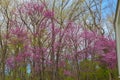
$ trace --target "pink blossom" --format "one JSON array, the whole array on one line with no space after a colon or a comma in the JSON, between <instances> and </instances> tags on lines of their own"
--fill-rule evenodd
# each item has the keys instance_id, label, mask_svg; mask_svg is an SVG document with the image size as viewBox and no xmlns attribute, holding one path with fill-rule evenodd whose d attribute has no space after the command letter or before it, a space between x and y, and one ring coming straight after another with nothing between
<instances>
[{"instance_id":1,"label":"pink blossom","mask_svg":"<svg viewBox=\"0 0 120 80\"><path fill-rule=\"evenodd\" d=\"M42 13L44 8L44 6L36 3L37 4L33 4L34 10Z\"/></svg>"},{"instance_id":2,"label":"pink blossom","mask_svg":"<svg viewBox=\"0 0 120 80\"><path fill-rule=\"evenodd\" d=\"M66 66L66 63L63 59L61 62L60 60L58 66L61 68Z\"/></svg>"},{"instance_id":3,"label":"pink blossom","mask_svg":"<svg viewBox=\"0 0 120 80\"><path fill-rule=\"evenodd\" d=\"M18 27L14 27L16 28L11 28L11 33L15 35L19 38L23 38L27 37L27 33L25 29L25 28L20 27L22 28Z\"/></svg>"},{"instance_id":4,"label":"pink blossom","mask_svg":"<svg viewBox=\"0 0 120 80\"><path fill-rule=\"evenodd\" d=\"M49 10L47 10L44 12L44 16L48 18L53 18L54 16L54 12Z\"/></svg>"},{"instance_id":5,"label":"pink blossom","mask_svg":"<svg viewBox=\"0 0 120 80\"><path fill-rule=\"evenodd\" d=\"M17 55L19 56L15 57L15 61L19 63L21 63L24 59L21 55Z\"/></svg>"},{"instance_id":6,"label":"pink blossom","mask_svg":"<svg viewBox=\"0 0 120 80\"><path fill-rule=\"evenodd\" d=\"M64 74L67 76L72 76L72 73L68 70L64 70Z\"/></svg>"},{"instance_id":7,"label":"pink blossom","mask_svg":"<svg viewBox=\"0 0 120 80\"><path fill-rule=\"evenodd\" d=\"M16 66L14 65L15 63L14 57L9 57L8 59L7 57L6 64L7 66L12 69L13 68Z\"/></svg>"},{"instance_id":8,"label":"pink blossom","mask_svg":"<svg viewBox=\"0 0 120 80\"><path fill-rule=\"evenodd\" d=\"M87 40L92 41L90 40L94 40L100 35L97 35L97 33L91 31L85 30L83 30L82 34L81 32L81 37Z\"/></svg>"},{"instance_id":9,"label":"pink blossom","mask_svg":"<svg viewBox=\"0 0 120 80\"><path fill-rule=\"evenodd\" d=\"M115 67L117 63L116 52L112 51L114 52L110 52L103 55L101 55L101 61L100 59L101 63L102 63L106 65L110 68L114 68Z\"/></svg>"},{"instance_id":10,"label":"pink blossom","mask_svg":"<svg viewBox=\"0 0 120 80\"><path fill-rule=\"evenodd\" d=\"M64 55L66 59L71 60L73 60L73 55L71 54L67 54L65 55Z\"/></svg>"},{"instance_id":11,"label":"pink blossom","mask_svg":"<svg viewBox=\"0 0 120 80\"><path fill-rule=\"evenodd\" d=\"M44 8L44 4L34 3L28 2L30 3L22 4L24 5L20 7L19 10L21 13L27 14L31 16L32 15L36 13L36 12L41 13L43 12Z\"/></svg>"}]
</instances>

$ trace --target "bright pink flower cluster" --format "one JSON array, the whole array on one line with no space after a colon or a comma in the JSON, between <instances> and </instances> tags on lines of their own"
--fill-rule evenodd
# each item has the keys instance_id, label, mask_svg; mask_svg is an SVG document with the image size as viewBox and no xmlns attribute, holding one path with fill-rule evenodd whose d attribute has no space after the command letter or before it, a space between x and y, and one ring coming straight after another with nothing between
<instances>
[{"instance_id":1,"label":"bright pink flower cluster","mask_svg":"<svg viewBox=\"0 0 120 80\"><path fill-rule=\"evenodd\" d=\"M100 58L100 62L109 67L110 68L114 68L116 66L117 62L117 57L116 59L117 54L116 56L116 50L115 41L111 39L108 39L104 37L101 37L96 41L95 46L96 52L99 54Z\"/></svg>"},{"instance_id":2,"label":"bright pink flower cluster","mask_svg":"<svg viewBox=\"0 0 120 80\"><path fill-rule=\"evenodd\" d=\"M44 16L48 18L50 18L54 17L54 12L49 10L45 10L47 11L44 11Z\"/></svg>"},{"instance_id":3,"label":"bright pink flower cluster","mask_svg":"<svg viewBox=\"0 0 120 80\"><path fill-rule=\"evenodd\" d=\"M26 3L24 4L23 5L23 6L19 8L19 10L21 13L28 14L30 16L36 15L36 14L40 15L41 14L45 16L43 17L50 18L54 17L54 12L51 10L49 10L45 9L45 4L31 3Z\"/></svg>"},{"instance_id":4,"label":"bright pink flower cluster","mask_svg":"<svg viewBox=\"0 0 120 80\"><path fill-rule=\"evenodd\" d=\"M29 26L26 26L24 22L18 20L14 21L15 25L10 27L9 34L6 35L10 37L7 40L9 44L8 46L13 47L10 51L12 57L8 57L6 61L7 68L8 67L13 69L15 66L19 65L20 68L20 64L26 64L26 65L30 64L32 68L33 72L35 70L36 72L41 70L45 68L46 71L49 70L54 67L57 69L57 68L61 68L65 71L63 71L64 75L71 76L72 76L72 72L67 69L68 66L72 67L70 68L72 69L76 67L77 66L73 64L75 64L79 65L81 61L83 61L87 59L91 60L92 59L96 59L93 61L99 60L100 63L109 68L114 68L116 65L116 60L115 41L106 37L103 35L101 35L96 32L85 29L80 25L76 23L71 21L67 22L63 22L64 27L62 27L57 23L55 19L51 20L51 18L55 18L54 16L54 12L48 9L46 9L44 5L36 3L26 3L28 4L24 4L19 10L24 13L23 14L28 16L33 19L33 21L38 19L38 23L34 24L28 20L28 22ZM19 21L19 25L23 25L23 27L17 26ZM39 16L43 17L39 20L38 18ZM14 25L12 21L10 25Z\"/></svg>"},{"instance_id":5,"label":"bright pink flower cluster","mask_svg":"<svg viewBox=\"0 0 120 80\"><path fill-rule=\"evenodd\" d=\"M22 13L29 14L27 15L32 15L36 13L42 13L44 9L44 5L36 3L27 3L23 4L23 6L19 8L19 11Z\"/></svg>"}]
</instances>

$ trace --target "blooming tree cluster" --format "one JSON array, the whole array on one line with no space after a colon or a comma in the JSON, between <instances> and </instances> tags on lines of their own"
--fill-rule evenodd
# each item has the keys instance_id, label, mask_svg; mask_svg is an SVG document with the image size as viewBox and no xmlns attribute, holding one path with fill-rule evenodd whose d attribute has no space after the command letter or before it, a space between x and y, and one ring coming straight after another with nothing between
<instances>
[{"instance_id":1,"label":"blooming tree cluster","mask_svg":"<svg viewBox=\"0 0 120 80\"><path fill-rule=\"evenodd\" d=\"M6 74L12 75L14 79L12 80L17 80L15 79L19 78L22 80L26 79L26 73L28 77L29 76L31 80L35 79L36 80L63 80L63 77L65 80L69 77L74 80L80 80L80 74L81 68L80 70L81 62L82 62L86 60L91 61L98 62L99 64L95 65L100 67L101 65L109 69L114 69L116 66L116 60L115 41L107 37L96 32L94 32L88 29L86 29L80 23L72 21L64 21L63 24L60 24L55 16L55 14L54 10L47 8L46 7L47 3L40 3L42 4L37 3L33 3L29 2L30 3L25 3L21 5L13 13L13 17L10 21L9 24L8 33L4 33L2 37L3 39L7 40L7 44L3 43L7 45L8 54L6 58L5 64L7 73Z\"/></svg>"}]
</instances>

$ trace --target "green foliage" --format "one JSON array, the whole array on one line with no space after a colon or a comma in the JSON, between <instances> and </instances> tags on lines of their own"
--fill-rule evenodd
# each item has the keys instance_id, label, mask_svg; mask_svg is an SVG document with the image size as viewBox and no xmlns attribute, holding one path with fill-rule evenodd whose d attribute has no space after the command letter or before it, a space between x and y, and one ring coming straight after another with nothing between
<instances>
[{"instance_id":1,"label":"green foliage","mask_svg":"<svg viewBox=\"0 0 120 80\"><path fill-rule=\"evenodd\" d=\"M117 73L116 70L112 70L112 72L108 69L98 66L100 65L96 62L94 62L87 60L83 61L80 63L81 72L80 70L80 76L81 80L109 80L109 76L110 78L109 73L112 73L112 76L115 76L116 78L114 78L114 80L118 80L116 79L117 77Z\"/></svg>"}]
</instances>

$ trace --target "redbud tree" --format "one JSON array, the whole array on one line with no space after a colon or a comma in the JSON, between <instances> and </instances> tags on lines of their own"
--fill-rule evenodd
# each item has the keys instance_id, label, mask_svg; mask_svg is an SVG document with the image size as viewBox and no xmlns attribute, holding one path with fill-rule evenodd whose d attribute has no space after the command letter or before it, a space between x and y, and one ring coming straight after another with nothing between
<instances>
[{"instance_id":1,"label":"redbud tree","mask_svg":"<svg viewBox=\"0 0 120 80\"><path fill-rule=\"evenodd\" d=\"M82 80L80 79L85 80L90 78L90 80L94 80L95 78L92 76L96 76L97 80L100 80L101 77L97 76L98 74L94 74L92 73L97 73L104 70L110 72L105 74L109 76L110 77L106 79L113 78L111 77L112 75L111 70L115 70L117 62L116 59L116 49L115 40L107 36L102 34L97 30L90 30L89 28L85 28L82 22L76 21L69 18L64 20L61 19L61 20L56 17L57 12L55 10L53 6L53 8L49 8L47 2L42 1L38 3L39 2L35 2L29 1L31 2L20 3L15 9L10 11L10 13L7 13L5 9L7 20L8 18L7 28L2 30L1 31L0 40L1 46L0 44L0 49L2 56L0 60L1 60L3 64L2 63L1 70L2 68L1 79L4 80L8 80L6 79L13 80ZM12 14L11 18L9 18L9 14Z\"/></svg>"}]
</instances>

